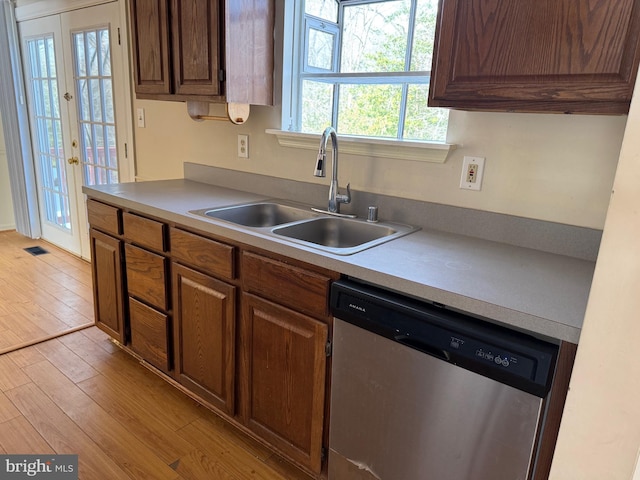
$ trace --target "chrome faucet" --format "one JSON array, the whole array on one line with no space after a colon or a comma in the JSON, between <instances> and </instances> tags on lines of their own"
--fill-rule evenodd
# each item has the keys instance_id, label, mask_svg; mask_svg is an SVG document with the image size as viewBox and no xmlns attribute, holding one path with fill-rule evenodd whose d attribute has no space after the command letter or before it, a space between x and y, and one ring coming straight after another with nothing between
<instances>
[{"instance_id":1,"label":"chrome faucet","mask_svg":"<svg viewBox=\"0 0 640 480\"><path fill-rule=\"evenodd\" d=\"M350 184L347 185L347 194L342 194L338 193L338 181L337 177L338 169L338 144L336 130L332 127L327 127L322 134L320 145L315 167L314 176L319 177L325 177L326 151L327 143L330 136L332 143L332 176L329 189L329 198L327 212L332 213L339 214L340 206L341 203L348 204L351 200Z\"/></svg>"}]
</instances>

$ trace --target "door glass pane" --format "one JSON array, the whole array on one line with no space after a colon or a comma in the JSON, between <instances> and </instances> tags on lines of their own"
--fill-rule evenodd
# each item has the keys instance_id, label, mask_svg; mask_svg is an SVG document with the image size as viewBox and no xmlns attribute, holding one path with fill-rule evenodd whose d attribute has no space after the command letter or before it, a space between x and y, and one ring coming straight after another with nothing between
<instances>
[{"instance_id":1,"label":"door glass pane","mask_svg":"<svg viewBox=\"0 0 640 480\"><path fill-rule=\"evenodd\" d=\"M80 151L84 185L93 185L118 183L118 158L112 77L109 30L105 27L73 33L74 59L74 78L78 103L78 116L80 124Z\"/></svg>"},{"instance_id":2,"label":"door glass pane","mask_svg":"<svg viewBox=\"0 0 640 480\"><path fill-rule=\"evenodd\" d=\"M55 61L55 45L52 35L39 38L28 40L27 45L29 72L34 101L36 148L35 156L38 160L42 181L43 194L45 221L66 230L71 230L68 192L64 158L62 132L57 84Z\"/></svg>"}]
</instances>

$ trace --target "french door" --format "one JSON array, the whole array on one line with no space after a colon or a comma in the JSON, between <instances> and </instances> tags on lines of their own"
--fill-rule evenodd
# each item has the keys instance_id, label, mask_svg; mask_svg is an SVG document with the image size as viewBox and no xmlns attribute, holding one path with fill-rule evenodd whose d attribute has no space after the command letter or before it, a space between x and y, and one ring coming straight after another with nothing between
<instances>
[{"instance_id":1,"label":"french door","mask_svg":"<svg viewBox=\"0 0 640 480\"><path fill-rule=\"evenodd\" d=\"M41 226L43 238L85 258L90 258L89 237L85 197L81 190L83 185L111 184L132 179L132 163L127 157L131 126L126 48L119 44L121 11L118 1L19 22L31 128L32 145L35 161Z\"/></svg>"}]
</instances>

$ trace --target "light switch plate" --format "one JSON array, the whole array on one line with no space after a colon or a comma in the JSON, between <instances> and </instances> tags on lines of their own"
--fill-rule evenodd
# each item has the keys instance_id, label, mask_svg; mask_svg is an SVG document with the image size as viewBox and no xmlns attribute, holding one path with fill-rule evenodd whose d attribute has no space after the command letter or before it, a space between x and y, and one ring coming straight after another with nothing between
<instances>
[{"instance_id":1,"label":"light switch plate","mask_svg":"<svg viewBox=\"0 0 640 480\"><path fill-rule=\"evenodd\" d=\"M137 126L140 128L145 128L145 113L143 108L137 108L136 113L137 122Z\"/></svg>"}]
</instances>

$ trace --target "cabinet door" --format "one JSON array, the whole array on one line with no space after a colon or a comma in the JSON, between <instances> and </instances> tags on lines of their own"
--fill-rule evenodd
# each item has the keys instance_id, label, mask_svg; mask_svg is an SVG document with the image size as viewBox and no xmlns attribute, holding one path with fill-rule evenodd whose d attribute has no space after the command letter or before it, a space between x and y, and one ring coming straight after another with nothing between
<instances>
[{"instance_id":1,"label":"cabinet door","mask_svg":"<svg viewBox=\"0 0 640 480\"><path fill-rule=\"evenodd\" d=\"M221 95L221 87L219 73L221 67L220 58L220 22L218 0L172 0L171 16L173 55L173 68L175 93L193 95Z\"/></svg>"},{"instance_id":2,"label":"cabinet door","mask_svg":"<svg viewBox=\"0 0 640 480\"><path fill-rule=\"evenodd\" d=\"M135 83L135 93L150 94L171 94L170 56L168 0L130 0L131 29Z\"/></svg>"},{"instance_id":3,"label":"cabinet door","mask_svg":"<svg viewBox=\"0 0 640 480\"><path fill-rule=\"evenodd\" d=\"M325 399L325 377L327 361L325 350L329 326L319 321L249 294L243 294L242 307L242 327L241 336L243 371L241 383L242 419L248 427L284 453L313 471L320 473Z\"/></svg>"},{"instance_id":4,"label":"cabinet door","mask_svg":"<svg viewBox=\"0 0 640 480\"><path fill-rule=\"evenodd\" d=\"M174 345L176 379L190 390L199 395L205 400L230 415L234 414L235 336L235 287L180 265L173 263L174 324Z\"/></svg>"},{"instance_id":5,"label":"cabinet door","mask_svg":"<svg viewBox=\"0 0 640 480\"><path fill-rule=\"evenodd\" d=\"M123 279L122 275L123 267L122 241L99 232L92 228L90 232L90 240L92 263L93 286L95 317L96 326L124 345L126 340Z\"/></svg>"},{"instance_id":6,"label":"cabinet door","mask_svg":"<svg viewBox=\"0 0 640 480\"><path fill-rule=\"evenodd\" d=\"M429 101L430 105L468 109L584 113L624 113L628 110L638 68L640 33L640 0L601 1L579 0L441 0L437 23Z\"/></svg>"}]
</instances>

